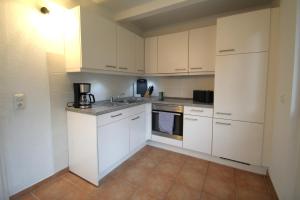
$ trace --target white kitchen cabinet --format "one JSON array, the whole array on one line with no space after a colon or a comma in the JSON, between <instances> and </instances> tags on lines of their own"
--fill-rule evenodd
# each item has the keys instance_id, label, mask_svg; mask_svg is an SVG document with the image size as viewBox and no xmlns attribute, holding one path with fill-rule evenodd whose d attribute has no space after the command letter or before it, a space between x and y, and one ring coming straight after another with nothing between
<instances>
[{"instance_id":1,"label":"white kitchen cabinet","mask_svg":"<svg viewBox=\"0 0 300 200\"><path fill-rule=\"evenodd\" d=\"M145 143L146 139L146 123L145 112L143 112L132 116L129 118L130 136L130 151L133 151L137 149L143 145Z\"/></svg>"},{"instance_id":2,"label":"white kitchen cabinet","mask_svg":"<svg viewBox=\"0 0 300 200\"><path fill-rule=\"evenodd\" d=\"M184 31L186 32L172 33L174 34L163 35L158 37L158 73L181 73L188 72L188 31Z\"/></svg>"},{"instance_id":3,"label":"white kitchen cabinet","mask_svg":"<svg viewBox=\"0 0 300 200\"><path fill-rule=\"evenodd\" d=\"M110 168L114 166L114 165L128 154L129 154L130 149L129 145L130 131L128 124L128 119L126 118L121 120L120 120L110 124L100 127L98 135L98 140L99 160L100 174L103 173Z\"/></svg>"},{"instance_id":4,"label":"white kitchen cabinet","mask_svg":"<svg viewBox=\"0 0 300 200\"><path fill-rule=\"evenodd\" d=\"M217 55L235 54L244 53L257 52L268 51L269 45L269 39L270 17L270 9L264 9L235 15L219 18L218 17L217 24L217 38L216 42L217 50Z\"/></svg>"},{"instance_id":5,"label":"white kitchen cabinet","mask_svg":"<svg viewBox=\"0 0 300 200\"><path fill-rule=\"evenodd\" d=\"M158 72L157 65L157 60L158 52L157 46L158 38L156 37L145 38L145 70L146 74L154 74Z\"/></svg>"},{"instance_id":6,"label":"white kitchen cabinet","mask_svg":"<svg viewBox=\"0 0 300 200\"><path fill-rule=\"evenodd\" d=\"M212 136L212 118L210 117L204 117L192 115L184 115L183 130L183 148L191 150L208 154L211 154Z\"/></svg>"},{"instance_id":7,"label":"white kitchen cabinet","mask_svg":"<svg viewBox=\"0 0 300 200\"><path fill-rule=\"evenodd\" d=\"M117 59L118 71L125 72L131 72L135 73L135 58L136 60L135 54L136 50L135 49L136 40L136 36L135 34L120 26L118 26L117 31L118 38Z\"/></svg>"},{"instance_id":8,"label":"white kitchen cabinet","mask_svg":"<svg viewBox=\"0 0 300 200\"><path fill-rule=\"evenodd\" d=\"M69 170L76 174L80 175L81 177L98 186L99 185L98 156L98 146L97 141L98 141L96 120L96 116L73 112L67 112L68 134L68 142L69 164Z\"/></svg>"},{"instance_id":9,"label":"white kitchen cabinet","mask_svg":"<svg viewBox=\"0 0 300 200\"><path fill-rule=\"evenodd\" d=\"M263 124L245 122L228 120L218 119L213 119L213 146L212 155L216 156L237 161L254 165L261 165L262 148L263 134Z\"/></svg>"},{"instance_id":10,"label":"white kitchen cabinet","mask_svg":"<svg viewBox=\"0 0 300 200\"><path fill-rule=\"evenodd\" d=\"M268 52L263 52L261 53L256 53L220 56L216 56L215 84L214 97L214 117L219 118L262 123L264 122L265 103L268 59Z\"/></svg>"},{"instance_id":11,"label":"white kitchen cabinet","mask_svg":"<svg viewBox=\"0 0 300 200\"><path fill-rule=\"evenodd\" d=\"M136 35L135 44L135 72L137 73L144 74L145 72L145 42L144 38L140 37Z\"/></svg>"},{"instance_id":12,"label":"white kitchen cabinet","mask_svg":"<svg viewBox=\"0 0 300 200\"><path fill-rule=\"evenodd\" d=\"M216 32L216 26L209 26L207 27L206 27L195 29L189 31L189 72L193 73L197 72L214 71L215 66Z\"/></svg>"},{"instance_id":13,"label":"white kitchen cabinet","mask_svg":"<svg viewBox=\"0 0 300 200\"><path fill-rule=\"evenodd\" d=\"M94 11L88 10L78 6L68 11L67 10L66 19L67 21L65 29L65 45L66 67L66 71L69 72L89 70L108 70L113 71L117 69L117 29L116 25L112 22L100 16Z\"/></svg>"},{"instance_id":14,"label":"white kitchen cabinet","mask_svg":"<svg viewBox=\"0 0 300 200\"><path fill-rule=\"evenodd\" d=\"M140 105L100 115L99 116L69 111L67 113L68 126L69 160L69 168L72 172L94 184L99 186L99 180L105 176L141 148L145 145L147 129L146 113L152 114L145 110L151 104L147 104L145 105Z\"/></svg>"}]
</instances>

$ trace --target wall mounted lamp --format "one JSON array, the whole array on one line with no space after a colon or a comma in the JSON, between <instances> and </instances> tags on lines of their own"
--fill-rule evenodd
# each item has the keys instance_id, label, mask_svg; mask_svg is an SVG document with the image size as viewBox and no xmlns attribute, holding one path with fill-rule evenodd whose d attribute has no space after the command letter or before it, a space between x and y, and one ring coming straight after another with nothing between
<instances>
[{"instance_id":1,"label":"wall mounted lamp","mask_svg":"<svg viewBox=\"0 0 300 200\"><path fill-rule=\"evenodd\" d=\"M40 12L41 10L41 13L45 14L49 14L50 12L48 8L46 7L41 7Z\"/></svg>"}]
</instances>

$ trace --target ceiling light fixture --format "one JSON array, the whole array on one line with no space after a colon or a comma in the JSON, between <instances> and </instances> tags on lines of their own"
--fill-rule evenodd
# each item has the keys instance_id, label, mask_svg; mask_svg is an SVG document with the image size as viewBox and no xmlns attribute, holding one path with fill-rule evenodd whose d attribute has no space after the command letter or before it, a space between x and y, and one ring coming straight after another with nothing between
<instances>
[{"instance_id":1,"label":"ceiling light fixture","mask_svg":"<svg viewBox=\"0 0 300 200\"><path fill-rule=\"evenodd\" d=\"M50 12L48 8L46 7L41 7L40 12L41 10L41 13L45 14L49 14Z\"/></svg>"}]
</instances>

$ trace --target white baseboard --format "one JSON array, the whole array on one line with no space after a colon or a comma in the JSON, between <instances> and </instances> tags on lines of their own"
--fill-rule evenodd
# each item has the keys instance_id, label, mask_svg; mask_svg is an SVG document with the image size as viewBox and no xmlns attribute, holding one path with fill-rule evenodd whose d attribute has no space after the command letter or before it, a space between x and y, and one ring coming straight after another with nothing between
<instances>
[{"instance_id":1,"label":"white baseboard","mask_svg":"<svg viewBox=\"0 0 300 200\"><path fill-rule=\"evenodd\" d=\"M267 168L262 166L260 166L248 165L235 162L229 160L221 159L221 158L202 153L197 152L170 145L161 143L159 142L148 140L147 143L148 145L156 147L175 152L194 157L202 159L216 163L221 164L235 168L251 172L259 174L266 175L267 171Z\"/></svg>"}]
</instances>

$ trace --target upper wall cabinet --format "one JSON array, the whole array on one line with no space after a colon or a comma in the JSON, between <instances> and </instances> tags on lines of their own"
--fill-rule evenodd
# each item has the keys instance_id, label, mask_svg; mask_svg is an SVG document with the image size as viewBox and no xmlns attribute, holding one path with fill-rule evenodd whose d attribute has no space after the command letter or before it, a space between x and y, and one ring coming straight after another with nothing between
<instances>
[{"instance_id":1,"label":"upper wall cabinet","mask_svg":"<svg viewBox=\"0 0 300 200\"><path fill-rule=\"evenodd\" d=\"M118 60L117 64L118 66L118 70L125 72L135 72L135 55L136 49L135 51L136 43L136 35L133 33L122 27L118 26L118 32L117 30L118 40L118 51L117 56L118 54Z\"/></svg>"},{"instance_id":2,"label":"upper wall cabinet","mask_svg":"<svg viewBox=\"0 0 300 200\"><path fill-rule=\"evenodd\" d=\"M135 71L138 73L144 74L145 72L145 42L144 38L137 36L136 35L135 44Z\"/></svg>"},{"instance_id":3,"label":"upper wall cabinet","mask_svg":"<svg viewBox=\"0 0 300 200\"><path fill-rule=\"evenodd\" d=\"M193 72L191 73L197 72L214 71L215 63L215 57L216 35L216 26L209 26L207 27L190 30L189 35L189 72Z\"/></svg>"},{"instance_id":4,"label":"upper wall cabinet","mask_svg":"<svg viewBox=\"0 0 300 200\"><path fill-rule=\"evenodd\" d=\"M268 51L269 43L270 12L270 9L265 9L236 15L220 18L217 21L217 55L236 54L241 53L260 52L264 51Z\"/></svg>"},{"instance_id":5,"label":"upper wall cabinet","mask_svg":"<svg viewBox=\"0 0 300 200\"><path fill-rule=\"evenodd\" d=\"M158 72L157 65L157 55L158 57L157 46L158 38L156 37L145 38L145 70L146 74L154 74Z\"/></svg>"},{"instance_id":6,"label":"upper wall cabinet","mask_svg":"<svg viewBox=\"0 0 300 200\"><path fill-rule=\"evenodd\" d=\"M158 73L181 73L188 72L188 31L184 31L186 32L183 32L171 34L160 36L158 38Z\"/></svg>"},{"instance_id":7,"label":"upper wall cabinet","mask_svg":"<svg viewBox=\"0 0 300 200\"><path fill-rule=\"evenodd\" d=\"M89 70L116 70L117 68L116 58L117 44L116 36L117 32L117 28L114 23L103 18L94 12L88 11L78 6L68 11L67 16L68 23L66 23L65 47L66 65L66 71L70 72L83 71L84 69Z\"/></svg>"}]
</instances>

